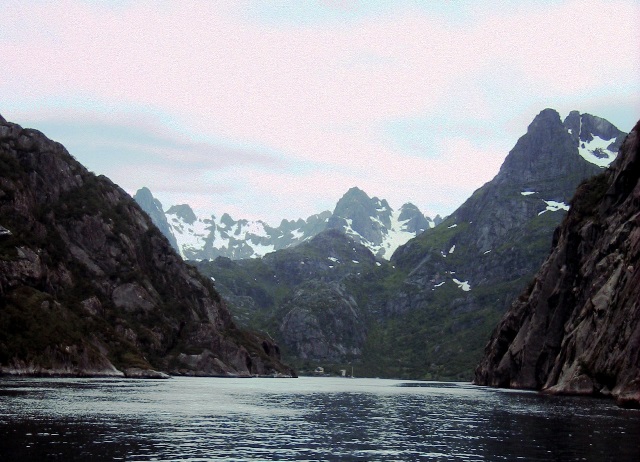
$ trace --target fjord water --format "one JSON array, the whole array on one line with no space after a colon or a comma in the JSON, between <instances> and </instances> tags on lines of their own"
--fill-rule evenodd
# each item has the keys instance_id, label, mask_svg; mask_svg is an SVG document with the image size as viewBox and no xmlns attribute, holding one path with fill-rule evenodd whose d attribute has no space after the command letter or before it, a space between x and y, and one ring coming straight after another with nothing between
<instances>
[{"instance_id":1,"label":"fjord water","mask_svg":"<svg viewBox=\"0 0 640 462\"><path fill-rule=\"evenodd\" d=\"M360 460L364 461L385 460L407 461L420 460L467 461L484 460L593 460L640 461L640 412L616 408L612 401L586 398L553 397L530 392L498 390L462 384L364 379L319 378L273 379L176 378L156 381L105 379L0 379L0 461L72 460L234 460Z\"/></svg>"}]
</instances>

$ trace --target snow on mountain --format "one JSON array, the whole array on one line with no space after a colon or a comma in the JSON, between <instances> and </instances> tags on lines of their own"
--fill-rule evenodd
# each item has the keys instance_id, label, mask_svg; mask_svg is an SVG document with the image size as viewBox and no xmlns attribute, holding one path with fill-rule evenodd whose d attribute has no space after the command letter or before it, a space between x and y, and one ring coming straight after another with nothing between
<instances>
[{"instance_id":1,"label":"snow on mountain","mask_svg":"<svg viewBox=\"0 0 640 462\"><path fill-rule=\"evenodd\" d=\"M279 228L273 228L261 221L243 220L234 220L228 213L218 217L212 214L205 217L197 216L189 206L185 204L171 207L165 214L172 233L176 238L178 249L183 258L195 260L214 259L219 256L223 256L234 259L253 258L258 258L276 250L294 245L308 239L313 236L313 224L321 218L312 215L307 222L302 221L292 229L292 222L283 221Z\"/></svg>"},{"instance_id":2,"label":"snow on mountain","mask_svg":"<svg viewBox=\"0 0 640 462\"><path fill-rule=\"evenodd\" d=\"M546 203L546 208L538 213L538 215L542 215L544 213L548 211L554 212L559 210L568 211L569 209L569 205L563 202L555 201L551 200L547 201L548 200L544 200L542 201Z\"/></svg>"},{"instance_id":3,"label":"snow on mountain","mask_svg":"<svg viewBox=\"0 0 640 462\"><path fill-rule=\"evenodd\" d=\"M176 247L183 258L193 260L214 259L221 256L233 259L260 258L269 253L299 244L313 237L325 229L340 229L357 242L362 243L377 256L388 259L398 247L427 229L432 228L443 219L438 216L433 220L424 216L415 205L408 203L394 211L385 200L370 197L357 188L351 188L338 202L333 213L326 211L303 220L291 221L283 220L279 226L274 228L261 221L235 220L227 214L218 217L214 214L199 216L186 204L172 206L164 213L169 230L169 238L174 237ZM153 204L153 200L148 198L144 203ZM154 208L155 216L154 222L158 221L157 212Z\"/></svg>"},{"instance_id":4,"label":"snow on mountain","mask_svg":"<svg viewBox=\"0 0 640 462\"><path fill-rule=\"evenodd\" d=\"M433 220L424 216L415 205L410 203L404 204L399 210L394 210L387 202L376 197L371 198L363 191L355 187L349 190L338 202L334 211L328 223L329 228L343 230L347 235L368 248L376 256L389 259L396 249L429 228L433 228L441 220L438 216Z\"/></svg>"},{"instance_id":5,"label":"snow on mountain","mask_svg":"<svg viewBox=\"0 0 640 462\"><path fill-rule=\"evenodd\" d=\"M592 163L601 167L608 167L615 159L617 155L617 151L612 151L608 148L616 140L614 139L605 140L596 135L591 141L583 142L580 143L578 148L580 156Z\"/></svg>"},{"instance_id":6,"label":"snow on mountain","mask_svg":"<svg viewBox=\"0 0 640 462\"><path fill-rule=\"evenodd\" d=\"M184 259L186 252L194 251L205 246L205 241L210 231L210 221L197 218L191 209L188 205L171 207L165 214L171 231L177 242L178 248Z\"/></svg>"},{"instance_id":7,"label":"snow on mountain","mask_svg":"<svg viewBox=\"0 0 640 462\"><path fill-rule=\"evenodd\" d=\"M612 124L606 120L599 117L588 114L581 114L577 111L572 111L565 119L563 123L578 149L579 155L589 162L603 168L608 167L615 159L621 144L626 134L618 129Z\"/></svg>"}]
</instances>

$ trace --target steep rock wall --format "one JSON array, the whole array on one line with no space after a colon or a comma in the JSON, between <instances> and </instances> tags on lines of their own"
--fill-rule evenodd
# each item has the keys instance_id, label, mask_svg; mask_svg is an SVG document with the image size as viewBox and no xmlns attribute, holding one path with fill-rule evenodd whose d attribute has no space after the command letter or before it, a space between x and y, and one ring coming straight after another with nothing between
<instances>
[{"instance_id":1,"label":"steep rock wall","mask_svg":"<svg viewBox=\"0 0 640 462\"><path fill-rule=\"evenodd\" d=\"M270 341L238 329L212 283L183 261L132 198L107 178L90 173L69 154L64 147L35 130L25 129L0 118L0 225L5 231L0 234L0 373L42 375L144 375L155 369L176 374L207 375L292 374L291 370L279 362L279 348Z\"/></svg>"},{"instance_id":2,"label":"steep rock wall","mask_svg":"<svg viewBox=\"0 0 640 462\"><path fill-rule=\"evenodd\" d=\"M501 387L541 389L556 393L613 395L621 405L640 407L640 164L639 122L623 143L618 157L610 169L581 185L573 198L571 210L555 234L552 252L527 290L514 302L493 333L475 373L475 383Z\"/></svg>"}]
</instances>

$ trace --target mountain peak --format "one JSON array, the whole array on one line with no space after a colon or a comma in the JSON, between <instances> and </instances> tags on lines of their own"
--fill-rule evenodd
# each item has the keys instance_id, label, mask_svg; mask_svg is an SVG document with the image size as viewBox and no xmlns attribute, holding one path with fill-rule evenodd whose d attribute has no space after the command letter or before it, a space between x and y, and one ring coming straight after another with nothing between
<instances>
[{"instance_id":1,"label":"mountain peak","mask_svg":"<svg viewBox=\"0 0 640 462\"><path fill-rule=\"evenodd\" d=\"M564 125L577 148L580 156L587 161L602 168L610 165L615 159L626 134L605 119L589 114L581 114L575 110L570 112L564 121Z\"/></svg>"},{"instance_id":2,"label":"mountain peak","mask_svg":"<svg viewBox=\"0 0 640 462\"><path fill-rule=\"evenodd\" d=\"M541 130L545 130L547 127L556 125L561 127L562 123L559 113L555 109L549 108L545 108L538 114L528 126L527 133L535 132Z\"/></svg>"},{"instance_id":3,"label":"mountain peak","mask_svg":"<svg viewBox=\"0 0 640 462\"><path fill-rule=\"evenodd\" d=\"M171 207L166 211L167 215L175 215L179 218L185 222L189 224L193 224L197 219L197 217L194 212L188 204L183 204L179 205L175 205Z\"/></svg>"},{"instance_id":4,"label":"mountain peak","mask_svg":"<svg viewBox=\"0 0 640 462\"><path fill-rule=\"evenodd\" d=\"M147 214L148 214L152 221L169 241L173 248L177 250L177 242L175 237L172 233L162 206L161 202L153 196L150 190L146 187L141 187L136 193L133 198Z\"/></svg>"},{"instance_id":5,"label":"mountain peak","mask_svg":"<svg viewBox=\"0 0 640 462\"><path fill-rule=\"evenodd\" d=\"M571 209L560 227L556 230L551 251L534 279L515 300L494 331L475 374L475 383L505 387L543 389L554 393L588 395L612 395L623 406L640 407L640 365L638 361L638 327L640 323L639 283L640 273L633 265L637 260L640 236L637 218L638 209L637 198L640 191L640 171L637 167L640 156L638 133L632 132L623 144L618 160L610 169L582 184L571 201ZM582 116L581 123L595 122L589 129L607 129L607 124Z\"/></svg>"}]
</instances>

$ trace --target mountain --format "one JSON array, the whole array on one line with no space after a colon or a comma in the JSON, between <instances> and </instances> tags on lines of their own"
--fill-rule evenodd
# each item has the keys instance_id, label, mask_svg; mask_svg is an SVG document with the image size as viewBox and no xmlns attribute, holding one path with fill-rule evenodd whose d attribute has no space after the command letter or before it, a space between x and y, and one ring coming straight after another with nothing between
<instances>
[{"instance_id":1,"label":"mountain","mask_svg":"<svg viewBox=\"0 0 640 462\"><path fill-rule=\"evenodd\" d=\"M349 190L338 202L332 214L327 223L327 228L343 230L349 236L369 249L377 256L389 259L397 247L405 243L410 239L435 226L437 221L426 218L415 205L408 203L403 205L399 210L395 211L390 207L386 200L381 200L376 197L371 198L363 191L355 187Z\"/></svg>"},{"instance_id":2,"label":"mountain","mask_svg":"<svg viewBox=\"0 0 640 462\"><path fill-rule=\"evenodd\" d=\"M271 227L262 221L236 220L226 213L218 217L211 215L207 218L197 216L187 203L170 207L166 212L166 216L171 232L177 241L177 249L185 259L193 260L214 259L220 256L236 259L253 258L258 258L276 250L290 247L306 240L313 236L326 227L326 222L330 214L326 212L311 216L305 220L289 221L283 220L277 228Z\"/></svg>"},{"instance_id":3,"label":"mountain","mask_svg":"<svg viewBox=\"0 0 640 462\"><path fill-rule=\"evenodd\" d=\"M162 372L189 375L209 375L294 374L279 361L279 348L270 340L237 328L225 304L210 281L184 262L133 199L107 178L92 174L72 157L63 146L46 138L42 133L7 122L0 116L0 374L75 376L164 376Z\"/></svg>"},{"instance_id":4,"label":"mountain","mask_svg":"<svg viewBox=\"0 0 640 462\"><path fill-rule=\"evenodd\" d=\"M344 364L361 357L367 334L370 314L365 308L364 295L371 300L380 289L371 275L390 270L389 262L374 256L368 248L356 242L342 230L328 229L297 246L271 253L262 258L235 261L222 257L212 261L197 262L196 267L204 274L215 279L216 286L233 308L234 315L240 324L250 328L266 331L281 345L284 357L303 369L312 370L319 364Z\"/></svg>"},{"instance_id":5,"label":"mountain","mask_svg":"<svg viewBox=\"0 0 640 462\"><path fill-rule=\"evenodd\" d=\"M556 110L546 109L539 113L508 155L495 178L480 188L439 226L422 234L398 249L390 260L398 272L384 308L390 322L379 328L386 341L371 346L370 356L395 374L468 380L480 356L487 336L512 301L531 279L549 252L553 233L569 208L570 199L581 182L601 172L602 167L589 161L596 159L614 159L624 134L603 119L573 111L563 122ZM382 347L382 351L400 351L400 358L379 357L373 353Z\"/></svg>"},{"instance_id":6,"label":"mountain","mask_svg":"<svg viewBox=\"0 0 640 462\"><path fill-rule=\"evenodd\" d=\"M197 216L188 204L171 206L165 213L158 213L159 202L152 197L148 188L141 188L134 197L155 223L165 234L184 258L190 260L212 260L220 256L234 259L259 258L271 252L292 247L308 240L327 229L342 229L377 255L388 259L397 247L441 221L440 216L432 220L425 217L414 204L407 203L395 212L384 199L371 198L358 188L352 188L339 200L333 213L327 211L294 221L283 220L278 227L271 227L262 221L236 220L226 213L219 217L215 215Z\"/></svg>"},{"instance_id":7,"label":"mountain","mask_svg":"<svg viewBox=\"0 0 640 462\"><path fill-rule=\"evenodd\" d=\"M613 395L622 406L640 407L640 247L640 121L622 145L619 159L606 171L581 185L571 202L571 209L555 236L552 251L531 283L513 303L494 331L475 373L475 382L479 384L506 387L540 389L555 393L595 395Z\"/></svg>"},{"instance_id":8,"label":"mountain","mask_svg":"<svg viewBox=\"0 0 640 462\"><path fill-rule=\"evenodd\" d=\"M156 226L169 241L173 248L177 248L178 245L165 216L161 202L153 197L151 192L148 188L143 187L135 194L133 198L148 215Z\"/></svg>"},{"instance_id":9,"label":"mountain","mask_svg":"<svg viewBox=\"0 0 640 462\"><path fill-rule=\"evenodd\" d=\"M285 357L305 369L315 361L338 369L356 363L361 375L435 379L470 380L490 332L548 255L554 231L561 222L579 183L604 171L600 159L614 160L624 134L603 119L573 111L563 122L556 110L542 110L508 154L497 176L479 189L448 218L399 247L389 261L375 254L399 221L417 231L424 223L390 210L387 203L353 188L339 201L326 226L334 231L319 233L316 238L290 249L277 251L255 261L231 261L227 259L199 263L197 268L215 279L218 288L228 300L238 322L251 328L267 330L282 346ZM365 251L370 255L349 258L349 251ZM336 248L345 248L347 253L336 253Z\"/></svg>"}]
</instances>

